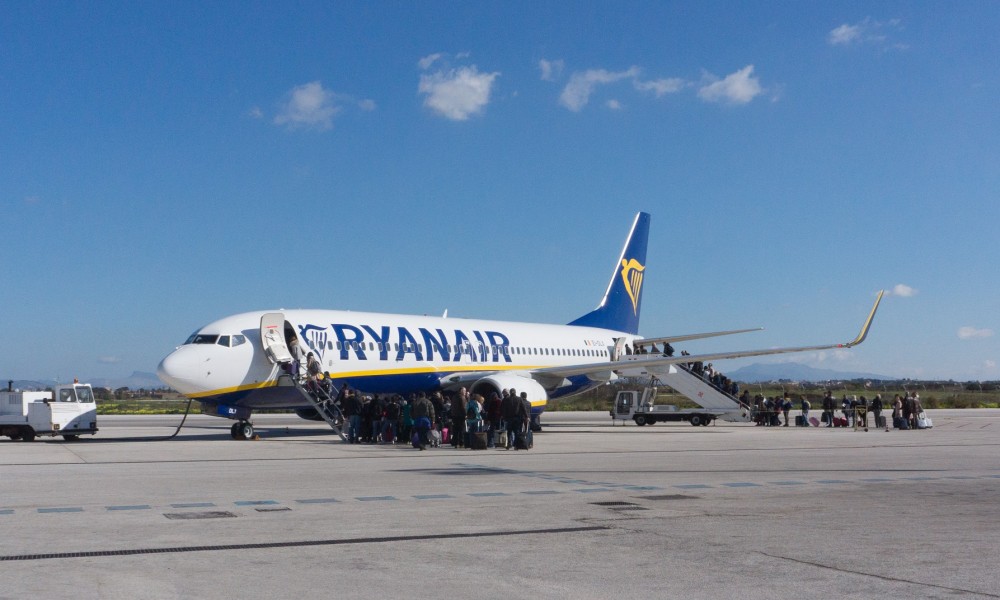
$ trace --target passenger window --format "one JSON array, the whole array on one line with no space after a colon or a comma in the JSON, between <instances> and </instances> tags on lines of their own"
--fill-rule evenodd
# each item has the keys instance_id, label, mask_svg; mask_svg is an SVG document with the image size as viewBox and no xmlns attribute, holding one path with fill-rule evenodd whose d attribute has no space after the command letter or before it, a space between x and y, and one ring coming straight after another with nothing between
<instances>
[{"instance_id":1,"label":"passenger window","mask_svg":"<svg viewBox=\"0 0 1000 600\"><path fill-rule=\"evenodd\" d=\"M222 336L220 336L217 342L218 345L228 347L230 346L230 336L226 335Z\"/></svg>"}]
</instances>

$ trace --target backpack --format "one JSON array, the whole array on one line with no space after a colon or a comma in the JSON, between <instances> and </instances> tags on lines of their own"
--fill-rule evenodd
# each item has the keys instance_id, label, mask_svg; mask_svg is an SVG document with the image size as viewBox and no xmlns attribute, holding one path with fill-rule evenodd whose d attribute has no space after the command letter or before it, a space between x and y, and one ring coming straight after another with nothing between
<instances>
[{"instance_id":1,"label":"backpack","mask_svg":"<svg viewBox=\"0 0 1000 600\"><path fill-rule=\"evenodd\" d=\"M466 414L466 418L472 420L479 419L479 415L478 404L474 401L470 401L467 408Z\"/></svg>"}]
</instances>

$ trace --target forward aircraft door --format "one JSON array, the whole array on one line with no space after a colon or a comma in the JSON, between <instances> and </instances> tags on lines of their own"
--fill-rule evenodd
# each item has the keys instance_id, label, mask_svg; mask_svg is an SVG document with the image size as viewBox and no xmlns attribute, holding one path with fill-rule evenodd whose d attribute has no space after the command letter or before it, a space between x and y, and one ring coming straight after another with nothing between
<instances>
[{"instance_id":1,"label":"forward aircraft door","mask_svg":"<svg viewBox=\"0 0 1000 600\"><path fill-rule=\"evenodd\" d=\"M274 363L286 363L292 361L292 357L286 344L284 333L284 329L285 319L283 313L267 313L262 316L261 321L260 330L262 345L266 356Z\"/></svg>"}]
</instances>

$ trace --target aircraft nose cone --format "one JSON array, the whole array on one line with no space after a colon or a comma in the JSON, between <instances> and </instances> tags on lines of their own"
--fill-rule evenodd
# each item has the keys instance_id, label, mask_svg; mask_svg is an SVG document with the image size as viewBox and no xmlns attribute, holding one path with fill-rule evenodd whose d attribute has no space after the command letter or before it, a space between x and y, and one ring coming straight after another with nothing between
<instances>
[{"instance_id":1,"label":"aircraft nose cone","mask_svg":"<svg viewBox=\"0 0 1000 600\"><path fill-rule=\"evenodd\" d=\"M183 394L188 394L201 391L201 386L197 385L198 371L198 366L192 353L185 347L181 347L164 358L157 367L157 375L161 381L173 389Z\"/></svg>"}]
</instances>

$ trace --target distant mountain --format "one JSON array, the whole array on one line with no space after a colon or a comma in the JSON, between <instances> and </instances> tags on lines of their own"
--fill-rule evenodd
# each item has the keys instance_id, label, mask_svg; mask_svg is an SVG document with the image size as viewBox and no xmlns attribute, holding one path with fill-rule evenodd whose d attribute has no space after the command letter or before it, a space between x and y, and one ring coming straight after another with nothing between
<instances>
[{"instance_id":1,"label":"distant mountain","mask_svg":"<svg viewBox=\"0 0 1000 600\"><path fill-rule=\"evenodd\" d=\"M132 390L143 389L153 389L166 388L165 384L153 373L136 371L126 378L97 378L87 381L95 387L106 387L112 389L127 387Z\"/></svg>"},{"instance_id":2,"label":"distant mountain","mask_svg":"<svg viewBox=\"0 0 1000 600\"><path fill-rule=\"evenodd\" d=\"M94 387L104 387L112 389L127 387L132 390L144 389L148 390L164 388L166 387L154 373L135 371L127 378L103 378L83 379L79 380L84 383L89 383ZM13 380L12 388L26 390L43 390L69 381L43 380ZM0 383L1 389L7 390L8 379L3 379Z\"/></svg>"},{"instance_id":3,"label":"distant mountain","mask_svg":"<svg viewBox=\"0 0 1000 600\"><path fill-rule=\"evenodd\" d=\"M750 383L782 380L818 382L837 380L869 379L876 380L895 380L899 378L871 373L840 371L825 369L820 369L797 363L756 363L724 374L729 378L736 381Z\"/></svg>"}]
</instances>

